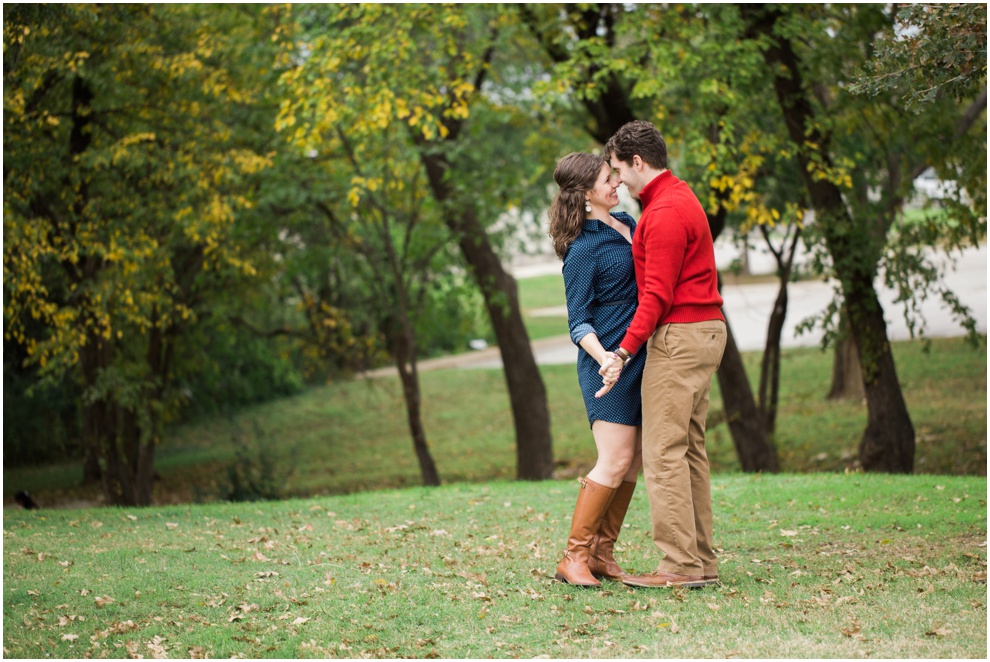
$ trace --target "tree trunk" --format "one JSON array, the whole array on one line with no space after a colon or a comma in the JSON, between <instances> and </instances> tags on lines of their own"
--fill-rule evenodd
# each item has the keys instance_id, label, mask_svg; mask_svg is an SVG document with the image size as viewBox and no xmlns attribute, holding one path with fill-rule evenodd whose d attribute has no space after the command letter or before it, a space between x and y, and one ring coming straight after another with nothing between
<instances>
[{"instance_id":1,"label":"tree trunk","mask_svg":"<svg viewBox=\"0 0 990 662\"><path fill-rule=\"evenodd\" d=\"M764 59L771 71L775 71L774 85L779 104L792 141L798 148L798 164L836 273L841 284L852 335L858 348L868 408L868 421L860 445L860 461L866 471L912 473L915 441L914 431L897 377L882 309L873 284L877 264L869 256L876 254L874 243L884 238L866 236L850 216L837 186L826 179L813 177L819 168L833 168L828 149L831 136L821 130L804 86L797 57L789 40L775 34L775 25L782 16L780 8L769 5L739 5L750 38L767 40Z\"/></svg>"},{"instance_id":2,"label":"tree trunk","mask_svg":"<svg viewBox=\"0 0 990 662\"><path fill-rule=\"evenodd\" d=\"M858 352L868 408L867 426L859 445L860 460L864 470L894 473L912 473L915 451L915 432L909 416L897 375L893 356L886 332L886 323L880 302L871 282L843 285L853 336Z\"/></svg>"},{"instance_id":3,"label":"tree trunk","mask_svg":"<svg viewBox=\"0 0 990 662\"><path fill-rule=\"evenodd\" d=\"M728 426L742 469L747 472L757 472L776 473L780 471L778 457L766 427L765 420L757 406L741 355L735 342L730 323L723 308L726 323L727 339L721 364L716 374L718 379ZM724 231L727 212L724 206L720 206L717 213L707 215L713 241ZM720 274L718 284L720 293L723 287Z\"/></svg>"},{"instance_id":4,"label":"tree trunk","mask_svg":"<svg viewBox=\"0 0 990 662\"><path fill-rule=\"evenodd\" d=\"M419 465L424 486L439 486L441 482L435 463L430 452L421 413L421 394L414 343L408 318L394 324L395 332L391 341L392 349L403 390L406 407L408 425L412 437L414 449Z\"/></svg>"},{"instance_id":5,"label":"tree trunk","mask_svg":"<svg viewBox=\"0 0 990 662\"><path fill-rule=\"evenodd\" d=\"M764 226L760 226L765 242L774 256L778 266L779 289L769 321L764 353L762 359L759 392L759 406L765 417L767 433L774 434L779 394L781 350L781 338L789 301L788 285L801 232L799 227L795 227L789 248L787 244L791 226L779 250L773 245L770 234Z\"/></svg>"},{"instance_id":6,"label":"tree trunk","mask_svg":"<svg viewBox=\"0 0 990 662\"><path fill-rule=\"evenodd\" d=\"M788 289L786 280L782 280L777 298L770 316L768 327L768 333L761 363L761 369L759 391L759 408L763 413L767 432L771 434L775 431L775 424L779 391L781 341L782 331L786 315L788 300Z\"/></svg>"},{"instance_id":7,"label":"tree trunk","mask_svg":"<svg viewBox=\"0 0 990 662\"><path fill-rule=\"evenodd\" d=\"M155 446L158 440L160 423L154 402L160 394L151 394L143 404L143 414L103 396L94 399L87 397L97 385L102 372L110 366L112 356L111 349L95 331L89 333L80 355L84 400L82 411L84 441L88 454L96 458L100 467L100 477L106 502L110 505L123 506L151 506L154 471L153 463ZM160 329L153 327L149 332L149 346L148 359L159 384L164 384L171 358L171 354Z\"/></svg>"},{"instance_id":8,"label":"tree trunk","mask_svg":"<svg viewBox=\"0 0 990 662\"><path fill-rule=\"evenodd\" d=\"M517 455L517 478L527 480L542 480L552 477L553 459L550 419L545 386L538 368L520 310L515 279L505 271L472 207L462 201L455 201L444 173L451 167L444 154L421 150L421 155L433 193L443 206L445 221L458 238L459 246L481 290L501 354L514 421Z\"/></svg>"},{"instance_id":9,"label":"tree trunk","mask_svg":"<svg viewBox=\"0 0 990 662\"><path fill-rule=\"evenodd\" d=\"M83 447L84 458L83 461L83 484L87 485L101 481L101 472L98 453L95 450L92 445L84 442Z\"/></svg>"},{"instance_id":10,"label":"tree trunk","mask_svg":"<svg viewBox=\"0 0 990 662\"><path fill-rule=\"evenodd\" d=\"M852 400L861 401L865 398L865 394L858 352L847 321L844 315L841 324L844 330L844 335L838 339L834 351L834 355L831 387L826 399L833 400Z\"/></svg>"}]
</instances>

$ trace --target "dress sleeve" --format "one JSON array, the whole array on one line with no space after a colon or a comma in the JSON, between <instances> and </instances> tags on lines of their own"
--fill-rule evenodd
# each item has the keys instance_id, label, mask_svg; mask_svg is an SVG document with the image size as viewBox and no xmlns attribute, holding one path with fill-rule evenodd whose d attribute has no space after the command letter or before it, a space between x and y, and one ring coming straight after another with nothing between
<instances>
[{"instance_id":1,"label":"dress sleeve","mask_svg":"<svg viewBox=\"0 0 990 662\"><path fill-rule=\"evenodd\" d=\"M592 305L595 300L595 281L597 273L593 254L573 245L564 259L562 273L564 278L570 336L575 345L580 345L581 340L590 333L597 333L593 325L593 312Z\"/></svg>"}]
</instances>

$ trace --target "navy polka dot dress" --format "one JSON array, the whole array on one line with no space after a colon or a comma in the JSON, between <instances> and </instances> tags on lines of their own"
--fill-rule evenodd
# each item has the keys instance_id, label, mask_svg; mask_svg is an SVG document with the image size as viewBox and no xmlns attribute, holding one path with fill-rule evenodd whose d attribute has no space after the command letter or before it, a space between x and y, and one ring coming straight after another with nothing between
<instances>
[{"instance_id":1,"label":"navy polka dot dress","mask_svg":"<svg viewBox=\"0 0 990 662\"><path fill-rule=\"evenodd\" d=\"M615 351L636 311L637 289L630 243L615 229L597 219L587 219L581 233L569 248L564 257L562 270L565 284L569 327L572 341L578 346L577 372L590 424L597 420L636 426L642 425L641 385L646 356L645 348L637 353L629 365L623 368L620 379L602 399L593 396L602 387L602 379L598 372L600 365L578 343L589 333L595 333L605 350ZM613 213L612 216L635 231L636 221L627 213Z\"/></svg>"}]
</instances>

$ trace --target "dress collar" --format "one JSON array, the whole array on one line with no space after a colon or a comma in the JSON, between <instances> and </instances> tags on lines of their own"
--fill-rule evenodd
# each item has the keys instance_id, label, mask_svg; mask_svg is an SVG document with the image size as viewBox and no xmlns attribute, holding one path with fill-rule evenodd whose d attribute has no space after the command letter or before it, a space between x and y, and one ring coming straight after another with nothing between
<instances>
[{"instance_id":1,"label":"dress collar","mask_svg":"<svg viewBox=\"0 0 990 662\"><path fill-rule=\"evenodd\" d=\"M610 216L633 229L635 222L632 216L625 212L611 212ZM584 219L583 229L591 231L599 231L602 225L606 225L602 220L592 218L592 219Z\"/></svg>"}]
</instances>

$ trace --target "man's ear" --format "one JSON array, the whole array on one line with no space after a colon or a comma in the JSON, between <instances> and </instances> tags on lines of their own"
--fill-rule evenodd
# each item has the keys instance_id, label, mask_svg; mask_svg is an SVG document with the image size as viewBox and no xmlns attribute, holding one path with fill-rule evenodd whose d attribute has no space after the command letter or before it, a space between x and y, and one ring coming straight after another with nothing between
<instances>
[{"instance_id":1,"label":"man's ear","mask_svg":"<svg viewBox=\"0 0 990 662\"><path fill-rule=\"evenodd\" d=\"M633 168L637 170L641 170L644 164L644 163L640 156L634 155L632 158L632 164Z\"/></svg>"}]
</instances>

